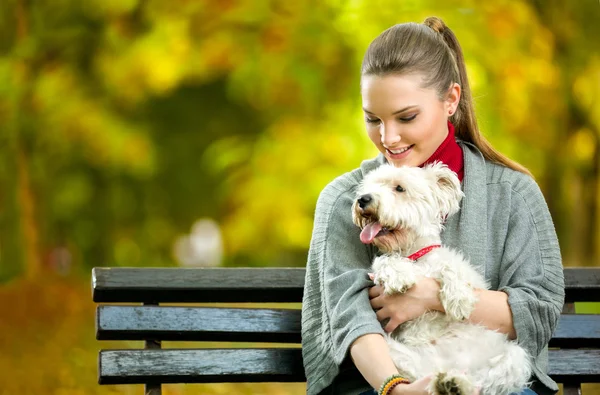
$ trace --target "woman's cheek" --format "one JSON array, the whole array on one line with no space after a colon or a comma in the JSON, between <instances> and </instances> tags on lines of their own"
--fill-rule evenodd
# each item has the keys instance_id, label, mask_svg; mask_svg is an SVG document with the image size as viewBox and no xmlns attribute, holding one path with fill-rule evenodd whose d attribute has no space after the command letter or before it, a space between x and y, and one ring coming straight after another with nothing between
<instances>
[{"instance_id":1,"label":"woman's cheek","mask_svg":"<svg viewBox=\"0 0 600 395\"><path fill-rule=\"evenodd\" d=\"M379 132L377 128L371 127L368 126L368 135L371 141L379 148L381 144L381 138Z\"/></svg>"}]
</instances>

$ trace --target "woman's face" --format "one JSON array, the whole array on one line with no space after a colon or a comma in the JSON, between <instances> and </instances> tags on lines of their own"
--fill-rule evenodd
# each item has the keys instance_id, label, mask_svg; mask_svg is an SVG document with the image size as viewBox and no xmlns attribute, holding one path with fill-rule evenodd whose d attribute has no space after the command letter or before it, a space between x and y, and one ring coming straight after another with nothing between
<instances>
[{"instance_id":1,"label":"woman's face","mask_svg":"<svg viewBox=\"0 0 600 395\"><path fill-rule=\"evenodd\" d=\"M363 76L361 82L362 101L366 125L369 137L390 163L397 167L404 166L418 166L424 163L432 155L447 136L448 132L447 122L450 115L454 113L460 97L460 86L455 83L451 88L445 102L439 99L434 88L425 89L421 88L422 78L418 73L408 75L389 75L381 77L372 75Z\"/></svg>"}]
</instances>

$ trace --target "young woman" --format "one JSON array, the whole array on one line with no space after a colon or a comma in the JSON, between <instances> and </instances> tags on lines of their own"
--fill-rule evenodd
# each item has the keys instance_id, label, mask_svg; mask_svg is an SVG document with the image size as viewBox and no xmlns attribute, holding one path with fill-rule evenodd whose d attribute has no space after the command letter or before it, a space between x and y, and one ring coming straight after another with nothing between
<instances>
[{"instance_id":1,"label":"young woman","mask_svg":"<svg viewBox=\"0 0 600 395\"><path fill-rule=\"evenodd\" d=\"M564 282L560 251L552 220L540 189L526 169L495 151L478 131L462 51L454 33L438 18L431 17L422 24L411 23L396 25L386 30L370 44L363 61L361 76L361 90L367 133L381 153L375 159L364 161L359 168L336 179L323 190L318 200L308 261L303 306L302 331L303 352L308 394L351 394L374 393L391 376L398 373L392 361L383 334L429 310L443 310L438 297L439 283L429 278L423 278L405 294L386 296L369 278L369 267L377 252L369 245L362 244L359 237L360 230L352 223L351 206L355 198L355 189L366 173L385 163L401 166L420 166L437 160L446 163L459 177L465 197L457 214L447 218L442 238L444 244L461 251L491 284L491 290L477 289L478 303L469 321L503 332L526 348L534 360L532 384L524 393L553 394L558 390L556 383L547 376L547 344L557 323L564 300ZM431 378L427 377L409 384L396 385L389 394L427 394L426 387Z\"/></svg>"}]
</instances>

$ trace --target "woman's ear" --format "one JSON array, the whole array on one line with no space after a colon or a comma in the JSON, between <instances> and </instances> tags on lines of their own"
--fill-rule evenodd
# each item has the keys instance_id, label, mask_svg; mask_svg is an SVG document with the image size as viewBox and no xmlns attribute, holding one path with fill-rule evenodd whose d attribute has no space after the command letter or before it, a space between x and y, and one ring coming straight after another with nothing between
<instances>
[{"instance_id":1,"label":"woman's ear","mask_svg":"<svg viewBox=\"0 0 600 395\"><path fill-rule=\"evenodd\" d=\"M444 103L446 112L447 112L448 116L452 116L455 113L459 103L461 95L461 87L457 82L453 82L447 92Z\"/></svg>"}]
</instances>

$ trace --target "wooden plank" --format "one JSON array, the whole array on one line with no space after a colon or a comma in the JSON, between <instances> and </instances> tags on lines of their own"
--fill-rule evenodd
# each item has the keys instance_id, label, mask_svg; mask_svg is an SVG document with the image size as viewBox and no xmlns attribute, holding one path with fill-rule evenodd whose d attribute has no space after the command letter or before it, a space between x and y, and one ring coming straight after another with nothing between
<instances>
[{"instance_id":1,"label":"wooden plank","mask_svg":"<svg viewBox=\"0 0 600 395\"><path fill-rule=\"evenodd\" d=\"M104 350L99 353L99 384L185 383L236 382L305 382L303 370L301 349L175 349L168 350ZM549 375L558 382L576 382L593 383L600 382L600 350L549 350Z\"/></svg>"},{"instance_id":2,"label":"wooden plank","mask_svg":"<svg viewBox=\"0 0 600 395\"><path fill-rule=\"evenodd\" d=\"M158 302L162 303L175 302L189 303L200 302L244 303L261 302L302 302L305 269L301 268L93 268L92 275L93 298L94 302Z\"/></svg>"},{"instance_id":3,"label":"wooden plank","mask_svg":"<svg viewBox=\"0 0 600 395\"><path fill-rule=\"evenodd\" d=\"M580 267L578 268L565 268L564 271L566 294L565 302L585 301L592 302L596 302L600 301L600 268L592 268Z\"/></svg>"},{"instance_id":4,"label":"wooden plank","mask_svg":"<svg viewBox=\"0 0 600 395\"><path fill-rule=\"evenodd\" d=\"M305 382L302 362L301 349L297 349L213 349L199 350L195 349L175 350L104 350L99 353L99 384L181 383L238 382Z\"/></svg>"},{"instance_id":5,"label":"wooden plank","mask_svg":"<svg viewBox=\"0 0 600 395\"><path fill-rule=\"evenodd\" d=\"M190 307L118 306L104 305L97 308L96 339L101 340L139 340L154 339L178 341L212 341L300 343L301 311L290 309L257 309ZM585 315L563 314L560 319L556 330L550 342L550 347L573 348L581 348L600 347L600 315Z\"/></svg>"},{"instance_id":6,"label":"wooden plank","mask_svg":"<svg viewBox=\"0 0 600 395\"><path fill-rule=\"evenodd\" d=\"M550 347L573 348L600 348L600 315L591 314L587 315L583 314L579 315L573 314L562 314L554 334L549 344Z\"/></svg>"},{"instance_id":7,"label":"wooden plank","mask_svg":"<svg viewBox=\"0 0 600 395\"><path fill-rule=\"evenodd\" d=\"M582 350L584 349L575 350L565 349L557 350L553 349L549 351L549 368L548 373L556 382L567 383L581 382L588 383L596 383L600 382L600 350L596 349Z\"/></svg>"},{"instance_id":8,"label":"wooden plank","mask_svg":"<svg viewBox=\"0 0 600 395\"><path fill-rule=\"evenodd\" d=\"M94 268L92 272L93 300L97 302L154 302L158 303L175 302L189 303L196 302L301 302L304 284L305 268ZM566 301L600 301L600 268L565 268Z\"/></svg>"},{"instance_id":9,"label":"wooden plank","mask_svg":"<svg viewBox=\"0 0 600 395\"><path fill-rule=\"evenodd\" d=\"M97 307L96 336L98 340L139 340L152 339L190 341L272 342L291 343L301 343L301 311L289 309L249 309L185 307L116 306L106 305Z\"/></svg>"}]
</instances>

